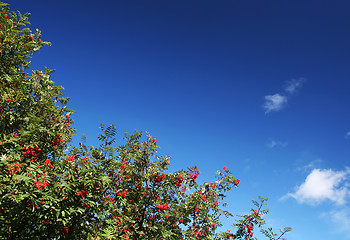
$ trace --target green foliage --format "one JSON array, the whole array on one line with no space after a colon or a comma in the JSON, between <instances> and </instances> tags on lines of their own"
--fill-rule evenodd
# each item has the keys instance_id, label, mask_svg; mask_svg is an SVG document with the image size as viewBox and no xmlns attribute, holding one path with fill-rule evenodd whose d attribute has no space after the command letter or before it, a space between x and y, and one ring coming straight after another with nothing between
<instances>
[{"instance_id":1,"label":"green foliage","mask_svg":"<svg viewBox=\"0 0 350 240\"><path fill-rule=\"evenodd\" d=\"M78 147L67 148L73 133L71 115L73 111L66 108L68 98L63 96L61 87L55 85L51 78L52 70L28 72L30 57L48 43L41 40L41 34L38 29L33 34L27 26L29 14L13 13L8 11L7 4L0 2L0 97L0 239L177 239L252 239L254 227L260 228L268 239L278 239L291 229L286 227L278 237L271 229L263 230L265 222L263 217L268 211L263 208L267 199L259 196L259 202L253 201L256 208L252 213L243 216L234 225L236 232L216 232L217 228L221 226L220 216L233 217L231 213L224 210L226 193L239 186L239 182L227 168L216 173L216 182L200 184L195 181L200 172L196 167L191 167L186 170L168 172L171 156L158 156L157 151L158 147L156 138L142 132L126 134L125 143L115 147L116 126L100 125L102 133L98 137L101 143L99 147L86 146L84 137Z\"/></svg>"}]
</instances>

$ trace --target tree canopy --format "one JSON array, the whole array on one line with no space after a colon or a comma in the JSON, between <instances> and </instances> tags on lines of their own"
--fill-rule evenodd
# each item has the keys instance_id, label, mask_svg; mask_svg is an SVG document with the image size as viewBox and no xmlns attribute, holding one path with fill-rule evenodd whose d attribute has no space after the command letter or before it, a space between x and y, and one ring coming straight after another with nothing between
<instances>
[{"instance_id":1,"label":"tree canopy","mask_svg":"<svg viewBox=\"0 0 350 240\"><path fill-rule=\"evenodd\" d=\"M226 202L226 193L239 186L240 181L225 167L216 173L216 181L199 184L196 180L200 172L195 166L172 172L167 169L171 161L171 156L161 156L157 154L158 145L156 137L143 132L137 132L125 135L125 143L115 147L116 126L100 124L101 133L98 137L101 143L99 147L88 146L82 141L78 147L72 147L71 142L74 131L71 115L74 111L67 108L68 97L63 97L62 87L55 85L51 79L52 69L29 71L31 56L43 47L51 44L41 39L41 33L38 29L33 33L28 27L30 14L10 12L7 3L0 2L0 149L0 239L194 239L254 239L254 231L258 227L268 239L279 239L291 228L284 228L278 236L269 228L265 229L263 216L269 211L265 207L267 199L259 196L259 201L253 201L254 207L250 212L236 220L232 230L217 232L222 225L220 216L233 217L231 213L225 210Z\"/></svg>"}]
</instances>

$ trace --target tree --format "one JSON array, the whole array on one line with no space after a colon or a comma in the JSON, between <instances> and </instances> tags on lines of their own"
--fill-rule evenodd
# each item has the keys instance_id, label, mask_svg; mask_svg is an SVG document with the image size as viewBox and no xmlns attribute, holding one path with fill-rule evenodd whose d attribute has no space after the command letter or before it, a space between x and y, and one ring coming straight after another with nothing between
<instances>
[{"instance_id":1,"label":"tree","mask_svg":"<svg viewBox=\"0 0 350 240\"><path fill-rule=\"evenodd\" d=\"M72 122L70 115L74 112L66 107L69 98L62 97L62 86L55 86L50 77L54 70L33 71L29 74L30 57L48 43L41 40L41 33L37 29L34 34L27 26L29 14L14 13L9 11L7 4L0 2L0 91L1 95L0 104L0 235L1 239L182 239L253 239L253 229L259 227L268 239L278 239L291 229L286 227L279 237L269 229L262 228L265 223L263 216L268 212L263 207L267 199L260 197L260 202L253 201L256 207L234 224L235 232L217 232L216 229L221 226L220 216L234 216L229 212L224 210L226 193L239 186L239 182L227 168L217 172L215 182L198 184L196 179L200 172L196 167L172 172L166 171L172 157L157 155L157 138L141 132L125 136L126 144L114 147L116 129L114 125L100 127L103 133L98 136L102 144L98 147L86 146L83 140L78 147L69 147L74 131L71 127Z\"/></svg>"},{"instance_id":2,"label":"tree","mask_svg":"<svg viewBox=\"0 0 350 240\"><path fill-rule=\"evenodd\" d=\"M29 14L10 13L5 3L0 3L0 86L1 97L0 114L0 153L1 157L0 168L1 174L0 207L1 237L13 239L21 235L33 236L37 234L33 229L41 227L36 221L42 221L43 217L47 210L39 211L34 211L40 200L50 197L50 193L53 189L47 187L56 175L52 168L52 163L58 161L62 156L66 143L70 141L72 134L70 127L70 117L71 111L61 105L67 103L67 98L62 98L61 87L57 87L50 78L51 70L27 72L30 63L30 59L33 54L49 43L41 41L41 32L37 29L33 35L27 26ZM40 204L42 209L47 209L47 204Z\"/></svg>"}]
</instances>

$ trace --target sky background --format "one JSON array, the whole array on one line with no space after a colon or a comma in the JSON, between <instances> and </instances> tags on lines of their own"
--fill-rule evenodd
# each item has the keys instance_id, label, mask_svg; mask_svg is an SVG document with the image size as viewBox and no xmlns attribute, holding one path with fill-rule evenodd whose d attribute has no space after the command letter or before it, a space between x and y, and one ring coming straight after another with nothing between
<instances>
[{"instance_id":1,"label":"sky background","mask_svg":"<svg viewBox=\"0 0 350 240\"><path fill-rule=\"evenodd\" d=\"M116 124L119 134L117 143L123 143L124 131L147 131L158 139L160 153L173 156L171 170L183 169L196 164L201 171L198 181L213 181L215 172L226 166L241 180L240 186L229 195L229 210L237 214L246 213L252 206L251 201L261 195L269 198L268 224L276 229L290 226L294 230L286 236L288 240L350 239L350 109L348 105L350 101L350 0L268 0L221 0L215 1L175 0L102 0L98 1L76 0L45 1L41 0L9 0L11 10L31 13L32 30L39 28L43 33L43 40L52 42L52 46L43 48L39 54L34 55L32 69L56 68L52 78L56 84L65 86L64 94L72 98L68 106L77 111L73 118L78 129L75 144L86 133L89 145L98 145L99 123Z\"/></svg>"}]
</instances>

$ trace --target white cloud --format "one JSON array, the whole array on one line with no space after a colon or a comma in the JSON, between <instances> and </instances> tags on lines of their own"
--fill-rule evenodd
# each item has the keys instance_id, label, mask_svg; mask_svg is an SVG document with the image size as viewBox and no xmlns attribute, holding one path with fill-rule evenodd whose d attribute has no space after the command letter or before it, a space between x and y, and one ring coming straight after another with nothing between
<instances>
[{"instance_id":1,"label":"white cloud","mask_svg":"<svg viewBox=\"0 0 350 240\"><path fill-rule=\"evenodd\" d=\"M267 95L263 98L265 98L265 104L264 102L263 107L265 110L265 114L266 114L273 111L280 111L286 104L290 96L295 93L298 89L302 87L302 86L306 80L303 78L299 78L297 79L293 79L289 81L287 81L284 89L287 93L284 95L277 93L273 95Z\"/></svg>"},{"instance_id":2,"label":"white cloud","mask_svg":"<svg viewBox=\"0 0 350 240\"><path fill-rule=\"evenodd\" d=\"M304 183L297 187L295 193L290 193L282 198L294 197L299 203L304 203L312 205L316 205L328 200L337 204L338 205L344 205L350 195L350 192L345 183L349 178L350 172L350 168L348 168L344 171L334 171L330 169L326 170L318 169L314 169L307 177Z\"/></svg>"},{"instance_id":3,"label":"white cloud","mask_svg":"<svg viewBox=\"0 0 350 240\"><path fill-rule=\"evenodd\" d=\"M275 94L273 95L269 95L265 96L265 102L263 106L263 107L265 110L265 114L266 114L272 111L278 111L282 109L285 105L287 102L287 97L279 94Z\"/></svg>"},{"instance_id":4,"label":"white cloud","mask_svg":"<svg viewBox=\"0 0 350 240\"><path fill-rule=\"evenodd\" d=\"M285 88L285 91L289 93L290 94L296 93L297 89L301 88L305 81L305 79L303 78L299 78L297 79L293 79L287 82L287 84Z\"/></svg>"},{"instance_id":5,"label":"white cloud","mask_svg":"<svg viewBox=\"0 0 350 240\"><path fill-rule=\"evenodd\" d=\"M272 139L270 139L268 143L266 145L267 147L272 148L276 147L277 146L285 147L289 144L286 142L284 142L276 141Z\"/></svg>"}]
</instances>

